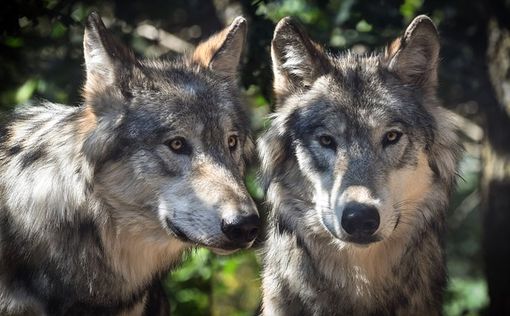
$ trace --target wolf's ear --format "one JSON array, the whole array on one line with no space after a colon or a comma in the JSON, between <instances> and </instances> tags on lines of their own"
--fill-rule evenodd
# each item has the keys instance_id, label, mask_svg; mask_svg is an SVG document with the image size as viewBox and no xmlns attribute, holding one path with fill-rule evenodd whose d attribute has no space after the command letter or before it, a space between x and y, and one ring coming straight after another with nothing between
<instances>
[{"instance_id":1,"label":"wolf's ear","mask_svg":"<svg viewBox=\"0 0 510 316\"><path fill-rule=\"evenodd\" d=\"M434 24L430 18L424 15L415 18L408 27L402 37L396 40L386 48L385 56L389 69L397 74L404 82L420 86L426 90L434 89L437 84L437 70L440 46L438 32Z\"/></svg>"},{"instance_id":2,"label":"wolf's ear","mask_svg":"<svg viewBox=\"0 0 510 316\"><path fill-rule=\"evenodd\" d=\"M271 47L271 53L273 66L274 80L274 89L275 93L278 98L284 97L294 91L300 90L309 86L321 75L327 72L328 59L319 45L313 42L297 23L287 16L281 20L277 25L275 29Z\"/></svg>"},{"instance_id":3,"label":"wolf's ear","mask_svg":"<svg viewBox=\"0 0 510 316\"><path fill-rule=\"evenodd\" d=\"M123 76L122 69L130 69L126 65L135 63L136 59L133 52L120 43L113 37L108 32L100 17L96 12L92 12L87 19L83 42L86 70L86 81L84 89L86 99L92 95L105 89L105 87L113 85Z\"/></svg>"},{"instance_id":4,"label":"wolf's ear","mask_svg":"<svg viewBox=\"0 0 510 316\"><path fill-rule=\"evenodd\" d=\"M224 74L230 77L235 77L246 38L247 29L247 25L246 21L243 17L239 16L226 28L198 45L193 54L192 59L199 64L205 67Z\"/></svg>"}]
</instances>

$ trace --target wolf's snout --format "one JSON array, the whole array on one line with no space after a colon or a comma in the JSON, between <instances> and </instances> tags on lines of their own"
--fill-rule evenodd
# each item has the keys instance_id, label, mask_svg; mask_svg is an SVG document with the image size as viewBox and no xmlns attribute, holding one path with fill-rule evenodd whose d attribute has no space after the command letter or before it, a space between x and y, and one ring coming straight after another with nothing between
<instances>
[{"instance_id":1,"label":"wolf's snout","mask_svg":"<svg viewBox=\"0 0 510 316\"><path fill-rule=\"evenodd\" d=\"M224 234L232 241L240 244L244 244L248 243L252 241L257 237L260 224L260 220L259 215L253 214L248 216L236 216L227 218L222 220L221 228Z\"/></svg>"},{"instance_id":2,"label":"wolf's snout","mask_svg":"<svg viewBox=\"0 0 510 316\"><path fill-rule=\"evenodd\" d=\"M345 208L342 215L341 224L346 233L352 236L354 240L358 239L363 240L369 239L378 229L380 222L380 217L377 208L365 204L355 203L348 203Z\"/></svg>"}]
</instances>

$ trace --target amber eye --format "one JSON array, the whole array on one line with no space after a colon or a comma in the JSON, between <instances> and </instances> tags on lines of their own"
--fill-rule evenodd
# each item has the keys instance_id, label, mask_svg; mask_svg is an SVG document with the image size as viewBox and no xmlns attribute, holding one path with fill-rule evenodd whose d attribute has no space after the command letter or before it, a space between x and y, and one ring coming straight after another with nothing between
<instances>
[{"instance_id":1,"label":"amber eye","mask_svg":"<svg viewBox=\"0 0 510 316\"><path fill-rule=\"evenodd\" d=\"M186 154L189 152L187 144L184 138L180 137L178 137L170 140L166 143L169 148L176 153L181 154Z\"/></svg>"},{"instance_id":2,"label":"amber eye","mask_svg":"<svg viewBox=\"0 0 510 316\"><path fill-rule=\"evenodd\" d=\"M323 147L327 147L330 148L334 147L334 141L332 137L328 135L323 135L319 137L319 142Z\"/></svg>"},{"instance_id":3,"label":"amber eye","mask_svg":"<svg viewBox=\"0 0 510 316\"><path fill-rule=\"evenodd\" d=\"M383 144L384 146L396 144L400 139L402 135L402 132L394 130L390 131L388 131L385 135L383 140Z\"/></svg>"},{"instance_id":4,"label":"amber eye","mask_svg":"<svg viewBox=\"0 0 510 316\"><path fill-rule=\"evenodd\" d=\"M171 141L170 144L171 149L177 151L181 149L184 145L183 141L180 139L175 139Z\"/></svg>"},{"instance_id":5,"label":"amber eye","mask_svg":"<svg viewBox=\"0 0 510 316\"><path fill-rule=\"evenodd\" d=\"M232 150L236 149L236 148L238 144L238 137L235 135L230 135L227 140L229 149Z\"/></svg>"}]
</instances>

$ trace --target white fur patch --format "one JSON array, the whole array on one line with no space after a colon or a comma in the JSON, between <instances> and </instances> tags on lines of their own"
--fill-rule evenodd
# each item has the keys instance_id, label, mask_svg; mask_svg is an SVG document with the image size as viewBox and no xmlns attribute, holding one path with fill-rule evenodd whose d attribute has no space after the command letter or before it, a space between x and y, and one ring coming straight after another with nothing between
<instances>
[{"instance_id":1,"label":"white fur patch","mask_svg":"<svg viewBox=\"0 0 510 316\"><path fill-rule=\"evenodd\" d=\"M299 77L306 77L308 69L304 63L306 62L305 57L301 51L297 50L293 45L286 45L285 48L284 63L280 66L285 69L286 69L289 74L295 75Z\"/></svg>"}]
</instances>

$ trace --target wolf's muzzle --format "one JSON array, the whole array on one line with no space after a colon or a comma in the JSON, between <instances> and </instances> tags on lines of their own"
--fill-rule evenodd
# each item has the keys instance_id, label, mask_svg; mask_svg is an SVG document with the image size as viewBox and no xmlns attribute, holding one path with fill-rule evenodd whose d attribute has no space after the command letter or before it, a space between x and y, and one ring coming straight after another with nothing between
<instances>
[{"instance_id":1,"label":"wolf's muzzle","mask_svg":"<svg viewBox=\"0 0 510 316\"><path fill-rule=\"evenodd\" d=\"M344 209L342 216L341 223L343 230L349 235L349 239L353 242L360 243L367 243L371 242L372 237L379 227L380 221L379 211L374 206L358 203L348 203Z\"/></svg>"},{"instance_id":2,"label":"wolf's muzzle","mask_svg":"<svg viewBox=\"0 0 510 316\"><path fill-rule=\"evenodd\" d=\"M246 216L235 216L223 219L221 225L221 229L228 239L238 244L243 245L247 244L254 240L257 237L260 225L260 219L258 215L254 214Z\"/></svg>"}]
</instances>

